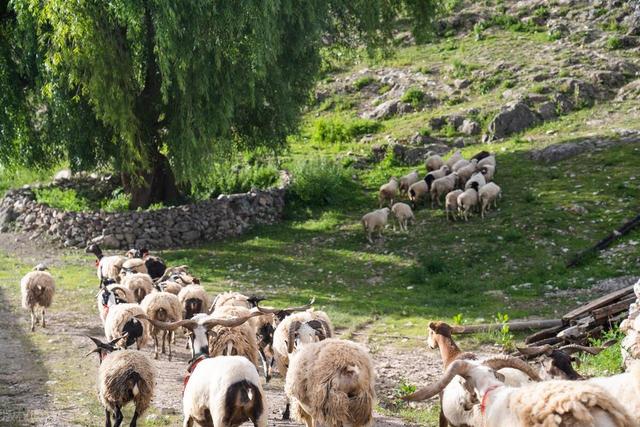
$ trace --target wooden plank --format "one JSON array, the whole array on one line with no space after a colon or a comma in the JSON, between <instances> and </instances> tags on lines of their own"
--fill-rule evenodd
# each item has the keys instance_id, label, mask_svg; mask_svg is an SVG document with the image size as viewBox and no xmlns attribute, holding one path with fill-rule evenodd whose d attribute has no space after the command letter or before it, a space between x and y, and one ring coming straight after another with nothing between
<instances>
[{"instance_id":1,"label":"wooden plank","mask_svg":"<svg viewBox=\"0 0 640 427\"><path fill-rule=\"evenodd\" d=\"M551 345L553 346L560 343L563 343L564 341L562 338L554 337L544 339L534 342L529 343L528 346L534 347L533 346Z\"/></svg>"},{"instance_id":2,"label":"wooden plank","mask_svg":"<svg viewBox=\"0 0 640 427\"><path fill-rule=\"evenodd\" d=\"M607 294L571 311L563 316L562 321L569 322L578 318L587 313L615 302L633 293L633 285L624 288Z\"/></svg>"},{"instance_id":3,"label":"wooden plank","mask_svg":"<svg viewBox=\"0 0 640 427\"><path fill-rule=\"evenodd\" d=\"M630 305L636 301L635 296L630 296L620 301L592 311L592 314L596 320L610 317L618 314L623 311L627 311Z\"/></svg>"},{"instance_id":4,"label":"wooden plank","mask_svg":"<svg viewBox=\"0 0 640 427\"><path fill-rule=\"evenodd\" d=\"M510 331L515 331L530 330L543 329L560 326L563 324L562 319L541 319L543 320L520 321L507 322ZM456 334L468 334L482 332L487 332L500 330L504 325L501 323L495 323L491 324L467 325L462 325L454 327L452 332Z\"/></svg>"},{"instance_id":5,"label":"wooden plank","mask_svg":"<svg viewBox=\"0 0 640 427\"><path fill-rule=\"evenodd\" d=\"M535 333L525 338L525 344L530 344L548 338L555 337L558 332L565 328L565 324L561 324L561 325L550 328L545 329Z\"/></svg>"}]
</instances>

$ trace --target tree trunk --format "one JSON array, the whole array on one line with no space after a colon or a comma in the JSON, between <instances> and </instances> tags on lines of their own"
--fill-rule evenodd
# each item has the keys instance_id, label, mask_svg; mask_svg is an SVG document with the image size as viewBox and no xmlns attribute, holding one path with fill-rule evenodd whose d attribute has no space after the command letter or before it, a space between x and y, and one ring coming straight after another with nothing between
<instances>
[{"instance_id":1,"label":"tree trunk","mask_svg":"<svg viewBox=\"0 0 640 427\"><path fill-rule=\"evenodd\" d=\"M122 174L122 180L125 191L131 195L130 209L146 208L155 203L174 204L180 201L180 193L176 184L175 178L168 161L166 157L160 153L156 153L150 165L151 169L144 172L138 173L139 178L137 180L127 174Z\"/></svg>"}]
</instances>

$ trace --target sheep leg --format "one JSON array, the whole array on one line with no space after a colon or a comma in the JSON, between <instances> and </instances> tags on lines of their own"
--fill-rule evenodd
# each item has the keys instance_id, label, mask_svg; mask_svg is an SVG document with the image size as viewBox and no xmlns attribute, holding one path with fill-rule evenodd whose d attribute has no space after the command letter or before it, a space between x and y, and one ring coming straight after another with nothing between
<instances>
[{"instance_id":1,"label":"sheep leg","mask_svg":"<svg viewBox=\"0 0 640 427\"><path fill-rule=\"evenodd\" d=\"M136 427L137 425L137 419L139 415L137 411L135 411L133 415L130 423L130 427Z\"/></svg>"},{"instance_id":2,"label":"sheep leg","mask_svg":"<svg viewBox=\"0 0 640 427\"><path fill-rule=\"evenodd\" d=\"M172 347L171 338L172 332L165 332L167 333L167 337L168 355L168 360L171 361L172 359ZM163 340L163 344L164 346L164 342Z\"/></svg>"},{"instance_id":3,"label":"sheep leg","mask_svg":"<svg viewBox=\"0 0 640 427\"><path fill-rule=\"evenodd\" d=\"M159 356L158 353L158 337L157 333L153 335L154 341L154 358L157 360Z\"/></svg>"},{"instance_id":4,"label":"sheep leg","mask_svg":"<svg viewBox=\"0 0 640 427\"><path fill-rule=\"evenodd\" d=\"M124 418L120 407L116 407L115 416L115 420L114 427L120 427Z\"/></svg>"},{"instance_id":5,"label":"sheep leg","mask_svg":"<svg viewBox=\"0 0 640 427\"><path fill-rule=\"evenodd\" d=\"M288 399L284 410L282 414L282 420L289 420L290 418L290 404Z\"/></svg>"},{"instance_id":6,"label":"sheep leg","mask_svg":"<svg viewBox=\"0 0 640 427\"><path fill-rule=\"evenodd\" d=\"M109 410L107 409L105 409L106 418L105 427L112 427L111 420L111 414Z\"/></svg>"},{"instance_id":7,"label":"sheep leg","mask_svg":"<svg viewBox=\"0 0 640 427\"><path fill-rule=\"evenodd\" d=\"M164 330L162 336L162 346L161 353L164 354L166 353L165 346L165 341L167 337L168 331Z\"/></svg>"},{"instance_id":8,"label":"sheep leg","mask_svg":"<svg viewBox=\"0 0 640 427\"><path fill-rule=\"evenodd\" d=\"M373 244L372 235L372 233L368 231L367 234L367 238L370 243Z\"/></svg>"},{"instance_id":9,"label":"sheep leg","mask_svg":"<svg viewBox=\"0 0 640 427\"><path fill-rule=\"evenodd\" d=\"M42 311L42 327L45 328L46 328L45 315L45 308L43 308Z\"/></svg>"},{"instance_id":10,"label":"sheep leg","mask_svg":"<svg viewBox=\"0 0 640 427\"><path fill-rule=\"evenodd\" d=\"M185 416L185 418L183 422L183 427L193 427L194 420L193 419L191 416Z\"/></svg>"},{"instance_id":11,"label":"sheep leg","mask_svg":"<svg viewBox=\"0 0 640 427\"><path fill-rule=\"evenodd\" d=\"M259 348L259 352L262 363L266 382L269 382L271 378L269 368L267 361L267 357L262 348Z\"/></svg>"},{"instance_id":12,"label":"sheep leg","mask_svg":"<svg viewBox=\"0 0 640 427\"><path fill-rule=\"evenodd\" d=\"M36 317L35 312L33 306L31 309L31 332L34 332L35 330Z\"/></svg>"}]
</instances>

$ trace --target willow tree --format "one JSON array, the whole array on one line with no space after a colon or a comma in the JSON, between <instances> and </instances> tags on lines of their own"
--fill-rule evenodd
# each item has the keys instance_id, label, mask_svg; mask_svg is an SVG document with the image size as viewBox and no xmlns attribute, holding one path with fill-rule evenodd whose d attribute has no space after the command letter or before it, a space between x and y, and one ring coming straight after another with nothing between
<instances>
[{"instance_id":1,"label":"willow tree","mask_svg":"<svg viewBox=\"0 0 640 427\"><path fill-rule=\"evenodd\" d=\"M1 23L0 56L0 98L5 114L0 120L0 162L46 165L65 159L77 170L106 166L121 172L126 187L132 194L132 207L175 200L181 187L196 182L221 153L264 146L276 149L285 145L285 136L295 131L301 112L320 69L320 49L325 39L377 48L389 40L398 17L410 17L418 37L428 28L440 3L436 0L251 0L233 1L211 0L13 0L0 2Z\"/></svg>"}]
</instances>

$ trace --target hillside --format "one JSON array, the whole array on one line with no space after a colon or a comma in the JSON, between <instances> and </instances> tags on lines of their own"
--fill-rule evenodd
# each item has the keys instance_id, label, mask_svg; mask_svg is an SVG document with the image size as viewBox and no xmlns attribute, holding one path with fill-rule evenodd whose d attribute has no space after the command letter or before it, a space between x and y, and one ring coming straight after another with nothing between
<instances>
[{"instance_id":1,"label":"hillside","mask_svg":"<svg viewBox=\"0 0 640 427\"><path fill-rule=\"evenodd\" d=\"M379 373L379 411L405 424L436 425L437 414L432 403L413 408L396 401L401 385L425 383L440 374L439 355L424 346L425 325L432 319L469 323L508 318L555 317L603 291L602 280L640 275L639 234L637 230L615 242L611 247L576 268L565 267L570 255L585 249L640 212L640 5L621 1L486 1L458 1L451 15L440 22L439 35L432 43L417 46L405 32L399 30L392 56L374 59L355 53L329 52L327 70L305 115L300 134L290 136L291 149L278 160L292 170L303 161L320 158L337 163L348 182L326 193L315 203L292 197L282 224L257 227L242 237L188 248L163 251L160 255L171 265L189 264L211 294L229 289L266 296L272 306L301 304L315 296L317 308L327 311L343 335L368 344ZM8 337L16 342L14 352L32 352L34 360L44 366L27 381L47 381L38 404L65 412L57 425L95 425L103 413L91 394L82 410L69 408L94 389L76 367L61 363L68 357L94 375L95 361L80 360L78 348L88 348L78 333L100 333L94 302L96 283L93 259L78 251L35 248L25 235L10 235L0 247L0 298L6 307L1 325L14 326L13 312L27 317L19 308L18 278L44 256L52 265L61 291L53 310L52 328L39 336L25 336L18 327ZM377 208L377 189L390 178L416 170L425 175L424 159L430 150L447 157L457 148L468 158L483 149L497 154L497 181L504 193L497 207L483 220L476 214L467 221L446 221L443 210L421 207L407 233L388 227L383 238L368 244L359 221L363 214ZM177 389L163 391L164 400L155 405L150 425L174 425L178 421ZM478 335L464 341L463 346L496 353L498 344L513 345L514 336L499 333ZM20 400L24 394L13 377L7 402L30 415ZM13 362L0 362L0 371L10 370ZM43 419L40 410L31 419ZM166 373L177 377L181 371Z\"/></svg>"}]
</instances>

